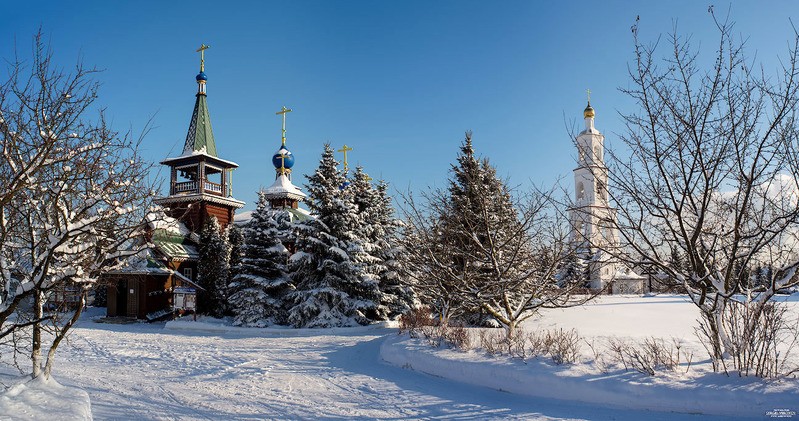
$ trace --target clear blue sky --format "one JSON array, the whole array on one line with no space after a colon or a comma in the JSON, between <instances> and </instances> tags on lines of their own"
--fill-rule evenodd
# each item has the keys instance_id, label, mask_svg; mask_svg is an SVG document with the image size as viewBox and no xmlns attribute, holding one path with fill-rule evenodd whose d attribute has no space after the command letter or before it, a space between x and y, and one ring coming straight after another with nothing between
<instances>
[{"instance_id":1,"label":"clear blue sky","mask_svg":"<svg viewBox=\"0 0 799 421\"><path fill-rule=\"evenodd\" d=\"M199 60L196 50L202 42L212 46L206 55L209 107L219 155L240 165L234 176L234 195L253 209L257 190L274 182L274 170L269 160L280 144L280 120L275 114L284 104L294 110L288 117L288 144L296 158L294 182L301 186L317 165L324 142L352 146L351 164L361 164L373 177L386 179L396 190L443 186L465 130L473 130L477 152L489 158L514 185L552 184L561 176L570 181L575 155L565 124L581 123L586 88L591 88L597 128L604 132L611 146L622 128L618 113L631 111L631 103L617 89L628 84L627 65L633 58L630 27L640 15L640 37L649 41L672 29L675 21L681 32L690 34L707 49L713 48L712 22L706 8L711 2L683 1L678 2L582 1L561 2L509 1L171 1L30 1L5 2L0 18L0 58L12 58L15 47L27 56L33 35L41 25L62 65L69 68L80 56L85 63L104 69L99 103L105 106L117 129L140 131L153 115L155 127L144 140L145 156L156 162L181 152L193 106ZM740 1L732 4L732 17L752 52L772 67L792 34L789 17L797 18L799 3L791 1ZM716 12L725 13L730 3L716 3Z\"/></svg>"}]
</instances>

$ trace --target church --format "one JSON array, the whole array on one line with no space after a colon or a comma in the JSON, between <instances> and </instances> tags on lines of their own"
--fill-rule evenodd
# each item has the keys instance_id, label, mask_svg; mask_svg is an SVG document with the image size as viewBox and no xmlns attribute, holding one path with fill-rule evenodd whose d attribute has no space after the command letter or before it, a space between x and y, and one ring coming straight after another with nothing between
<instances>
[{"instance_id":1,"label":"church","mask_svg":"<svg viewBox=\"0 0 799 421\"><path fill-rule=\"evenodd\" d=\"M199 232L205 222L214 216L223 230L231 223L246 222L247 213L237 218L235 212L246 204L232 196L232 173L239 165L220 156L212 128L206 93L208 77L205 72L204 53L208 46L203 45L197 50L201 55L199 72L195 78L197 85L194 107L181 156L166 158L161 163L169 168L169 195L153 199L161 210L147 215L146 242L151 245L137 259L130 259L127 268L109 273L104 280L107 287L107 317L127 317L151 320L172 316L173 312L193 311L196 307L196 291L203 288L197 283L199 251ZM271 206L277 209L286 209L294 222L310 219L310 213L298 205L307 195L292 183L291 172L295 158L286 145L286 114L292 110L284 107L275 114L282 116L281 146L271 158L276 171L275 181L263 191Z\"/></svg>"},{"instance_id":2,"label":"church","mask_svg":"<svg viewBox=\"0 0 799 421\"><path fill-rule=\"evenodd\" d=\"M584 115L585 128L575 139L577 151L577 166L574 170L574 200L569 212L572 230L570 240L578 255L588 261L589 289L596 291L603 291L614 294L640 294L644 292L645 278L636 274L617 261L612 255L612 250L619 248L619 239L615 221L616 209L610 206L608 195L608 171L604 159L604 136L594 127L595 112L589 100Z\"/></svg>"}]
</instances>

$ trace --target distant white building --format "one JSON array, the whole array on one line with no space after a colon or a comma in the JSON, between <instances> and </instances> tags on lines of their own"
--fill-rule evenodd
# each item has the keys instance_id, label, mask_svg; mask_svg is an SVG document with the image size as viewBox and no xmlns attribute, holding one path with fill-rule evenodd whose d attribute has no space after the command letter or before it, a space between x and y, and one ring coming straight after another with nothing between
<instances>
[{"instance_id":1,"label":"distant white building","mask_svg":"<svg viewBox=\"0 0 799 421\"><path fill-rule=\"evenodd\" d=\"M611 286L608 292L616 294L621 293L639 294L644 292L644 278L627 269L605 251L619 247L618 233L615 227L616 209L611 207L608 200L608 170L604 162L604 137L594 126L595 112L589 102L584 111L585 129L575 138L578 152L577 166L574 170L575 189L574 204L569 211L572 228L571 243L577 250L579 255L589 261L590 289L600 290Z\"/></svg>"}]
</instances>

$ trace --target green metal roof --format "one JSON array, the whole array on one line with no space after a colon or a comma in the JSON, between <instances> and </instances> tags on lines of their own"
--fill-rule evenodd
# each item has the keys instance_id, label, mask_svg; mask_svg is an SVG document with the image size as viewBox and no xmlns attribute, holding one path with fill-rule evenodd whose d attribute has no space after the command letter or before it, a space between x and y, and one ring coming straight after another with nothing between
<instances>
[{"instance_id":1,"label":"green metal roof","mask_svg":"<svg viewBox=\"0 0 799 421\"><path fill-rule=\"evenodd\" d=\"M292 222L297 221L297 222L301 222L309 219L312 217L306 212L304 212L300 210L291 208L286 208L286 210L290 213Z\"/></svg>"},{"instance_id":2,"label":"green metal roof","mask_svg":"<svg viewBox=\"0 0 799 421\"><path fill-rule=\"evenodd\" d=\"M217 157L217 153L207 103L206 95L203 93L196 94L196 101L183 151L184 155L202 151L211 156Z\"/></svg>"},{"instance_id":3,"label":"green metal roof","mask_svg":"<svg viewBox=\"0 0 799 421\"><path fill-rule=\"evenodd\" d=\"M153 232L152 241L156 248L169 258L172 259L199 259L199 254L195 246L187 243L184 237L169 232L165 230L158 229Z\"/></svg>"}]
</instances>

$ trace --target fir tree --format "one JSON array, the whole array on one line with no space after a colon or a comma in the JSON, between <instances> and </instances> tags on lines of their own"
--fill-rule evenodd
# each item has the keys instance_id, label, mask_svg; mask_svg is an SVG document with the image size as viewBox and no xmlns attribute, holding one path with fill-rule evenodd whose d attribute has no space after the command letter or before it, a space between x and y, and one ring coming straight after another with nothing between
<instances>
[{"instance_id":1,"label":"fir tree","mask_svg":"<svg viewBox=\"0 0 799 421\"><path fill-rule=\"evenodd\" d=\"M286 273L286 265L289 253L283 243L290 236L291 224L288 212L284 210L271 208L264 194L260 192L256 210L252 213L252 218L243 229L244 242L240 263L233 269L237 272L232 281L231 288L235 291L230 297L229 302L235 317L234 324L239 325L261 327L273 324L284 324L286 320L286 294L293 289Z\"/></svg>"},{"instance_id":2,"label":"fir tree","mask_svg":"<svg viewBox=\"0 0 799 421\"><path fill-rule=\"evenodd\" d=\"M399 256L401 249L397 236L401 223L394 216L394 210L387 192L387 184L381 181L377 187L373 186L368 175L364 172L362 167L357 167L351 184L360 222L358 234L361 241L362 249L352 257L359 265L360 274L364 282L378 281L380 295L375 319L382 320L395 318L409 310L415 299L412 290L409 286L401 284L399 274Z\"/></svg>"},{"instance_id":3,"label":"fir tree","mask_svg":"<svg viewBox=\"0 0 799 421\"><path fill-rule=\"evenodd\" d=\"M297 327L327 327L369 323L369 315L375 314L377 300L379 296L377 280L367 280L360 275L358 264L350 256L363 252L363 246L358 234L359 224L353 189L346 186L346 177L338 170L331 146L327 143L318 168L308 179L307 189L309 193L308 206L315 217L297 224L298 237L296 244L298 251L289 259L290 277L296 288L290 295L289 323Z\"/></svg>"},{"instance_id":4,"label":"fir tree","mask_svg":"<svg viewBox=\"0 0 799 421\"><path fill-rule=\"evenodd\" d=\"M224 232L215 217L211 217L204 225L200 233L200 241L198 271L198 281L205 290L198 293L198 308L200 312L216 317L222 317L226 310L227 285L229 277L230 246Z\"/></svg>"},{"instance_id":5,"label":"fir tree","mask_svg":"<svg viewBox=\"0 0 799 421\"><path fill-rule=\"evenodd\" d=\"M238 275L243 256L244 256L244 235L241 228L235 224L229 224L226 233L230 247L229 269L227 290L228 298L238 291L238 290L234 288L233 279ZM228 307L227 305L228 315L233 315L229 298Z\"/></svg>"},{"instance_id":6,"label":"fir tree","mask_svg":"<svg viewBox=\"0 0 799 421\"><path fill-rule=\"evenodd\" d=\"M475 155L471 140L471 132L467 132L457 159L457 164L452 166L453 175L449 184L449 202L441 218L447 240L458 252L453 263L461 280L469 285L467 294L473 293L475 288L483 294L490 293L493 270L486 247L491 244L502 244L507 241L509 236L520 235L516 211L508 187L497 177L495 168L485 159L479 160ZM470 308L464 308L463 318L474 324L482 324L486 319L480 305L474 305ZM463 285L457 285L452 288L456 291L463 290ZM492 232L487 231L484 227L492 227ZM464 303L471 302L465 298Z\"/></svg>"}]
</instances>

